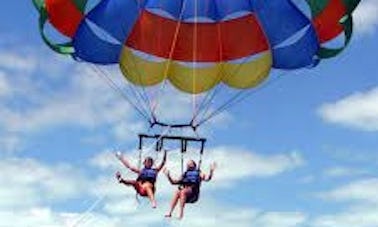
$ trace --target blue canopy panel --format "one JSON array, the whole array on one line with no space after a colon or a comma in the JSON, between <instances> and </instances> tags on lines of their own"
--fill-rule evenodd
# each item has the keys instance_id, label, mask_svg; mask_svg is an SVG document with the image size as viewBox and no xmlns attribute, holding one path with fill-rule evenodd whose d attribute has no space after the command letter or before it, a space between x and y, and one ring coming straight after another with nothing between
<instances>
[{"instance_id":1,"label":"blue canopy panel","mask_svg":"<svg viewBox=\"0 0 378 227\"><path fill-rule=\"evenodd\" d=\"M158 14L162 16L169 14L172 19L179 21L193 21L193 18L210 18L213 22L217 22L222 20L233 13L247 11L252 13L253 9L250 0L216 0L218 1L212 0L148 0L144 8L155 13L156 10L163 11Z\"/></svg>"},{"instance_id":2,"label":"blue canopy panel","mask_svg":"<svg viewBox=\"0 0 378 227\"><path fill-rule=\"evenodd\" d=\"M253 12L253 6L250 0L235 0L231 1L227 0L219 0L215 2L217 2L217 6L218 18L222 19L221 20L235 13L240 12Z\"/></svg>"},{"instance_id":3,"label":"blue canopy panel","mask_svg":"<svg viewBox=\"0 0 378 227\"><path fill-rule=\"evenodd\" d=\"M292 4L290 0L252 0L254 3L254 7L255 11L270 42L271 46L275 46L287 39L310 23L310 21Z\"/></svg>"},{"instance_id":4,"label":"blue canopy panel","mask_svg":"<svg viewBox=\"0 0 378 227\"><path fill-rule=\"evenodd\" d=\"M258 18L263 27L271 46L273 54L273 67L283 69L293 69L300 68L314 64L314 57L319 49L319 45L316 33L308 17L301 12L301 10L293 4L291 0L251 0L254 4L254 8ZM281 44L295 36L305 29L306 32L293 43L289 45L282 46Z\"/></svg>"},{"instance_id":5,"label":"blue canopy panel","mask_svg":"<svg viewBox=\"0 0 378 227\"><path fill-rule=\"evenodd\" d=\"M180 17L184 0L173 0L175 1L169 0L148 0L146 4L145 5L145 9L154 11L155 10L159 10L169 14L172 20L173 19L178 20Z\"/></svg>"},{"instance_id":6,"label":"blue canopy panel","mask_svg":"<svg viewBox=\"0 0 378 227\"><path fill-rule=\"evenodd\" d=\"M74 57L88 62L99 64L113 64L118 62L121 49L122 49L122 45L109 42L105 40L100 38L92 29L87 21L81 22L81 24L73 40L73 45L75 50Z\"/></svg>"},{"instance_id":7,"label":"blue canopy panel","mask_svg":"<svg viewBox=\"0 0 378 227\"><path fill-rule=\"evenodd\" d=\"M273 55L273 67L280 69L296 69L316 65L317 61L315 57L320 47L318 41L317 37L316 32L312 25L308 25L308 26L304 28L304 34L300 31L299 37L295 37L295 42L291 43L287 45L278 46L274 47L272 51Z\"/></svg>"},{"instance_id":8,"label":"blue canopy panel","mask_svg":"<svg viewBox=\"0 0 378 227\"><path fill-rule=\"evenodd\" d=\"M118 63L123 44L134 26L139 16L141 8L144 7L144 1L116 0L103 0L93 9L86 15L86 19L81 23L73 39L73 43L75 50L75 56L86 61L101 64L107 64Z\"/></svg>"}]
</instances>

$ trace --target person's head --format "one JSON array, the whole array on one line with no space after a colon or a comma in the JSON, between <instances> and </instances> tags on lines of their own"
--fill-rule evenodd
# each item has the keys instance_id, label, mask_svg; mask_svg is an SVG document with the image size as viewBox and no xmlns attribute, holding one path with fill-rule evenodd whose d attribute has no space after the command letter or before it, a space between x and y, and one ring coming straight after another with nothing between
<instances>
[{"instance_id":1,"label":"person's head","mask_svg":"<svg viewBox=\"0 0 378 227\"><path fill-rule=\"evenodd\" d=\"M187 163L187 169L190 170L195 170L197 166L196 162L193 160L189 160Z\"/></svg>"},{"instance_id":2,"label":"person's head","mask_svg":"<svg viewBox=\"0 0 378 227\"><path fill-rule=\"evenodd\" d=\"M146 157L143 163L146 169L147 168L151 168L153 166L154 162L153 158L151 157Z\"/></svg>"}]
</instances>

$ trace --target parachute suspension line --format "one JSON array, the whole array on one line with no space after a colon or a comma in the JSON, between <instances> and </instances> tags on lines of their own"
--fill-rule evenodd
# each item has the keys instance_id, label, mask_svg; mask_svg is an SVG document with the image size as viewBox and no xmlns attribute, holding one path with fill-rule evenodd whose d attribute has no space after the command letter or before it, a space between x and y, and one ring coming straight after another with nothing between
<instances>
[{"instance_id":1,"label":"parachute suspension line","mask_svg":"<svg viewBox=\"0 0 378 227\"><path fill-rule=\"evenodd\" d=\"M148 113L149 116L151 112L151 108L150 101L146 92L143 86L143 92L138 91L140 90L128 82L128 86L130 89L130 91L135 95L133 96L141 100L142 100L143 105L144 103L143 107L146 111ZM125 72L129 74L129 70L125 67L121 65L121 66ZM134 62L134 59L133 60ZM139 73L138 74L139 76Z\"/></svg>"},{"instance_id":2,"label":"parachute suspension line","mask_svg":"<svg viewBox=\"0 0 378 227\"><path fill-rule=\"evenodd\" d=\"M186 151L187 142L183 140L181 140L181 175L183 175L184 171L184 154Z\"/></svg>"},{"instance_id":3,"label":"parachute suspension line","mask_svg":"<svg viewBox=\"0 0 378 227\"><path fill-rule=\"evenodd\" d=\"M148 108L146 107L146 103L147 103L143 96L143 95L140 94L135 87L130 84L129 82L125 83L126 84L129 92L127 92L128 94L122 90L119 85L116 84L106 72L97 66L96 66L99 71L106 76L108 80L109 80L116 86L117 90L121 91L126 96L129 94L134 97L134 98L137 102L137 104L141 104L141 108L139 109L143 110L144 114L147 116L149 116Z\"/></svg>"},{"instance_id":4,"label":"parachute suspension line","mask_svg":"<svg viewBox=\"0 0 378 227\"><path fill-rule=\"evenodd\" d=\"M206 104L204 107L205 111L203 111L202 118L203 119L198 120L199 122L197 125L197 127L201 125L202 125L202 121L207 118L206 116L208 113L210 109L212 103L218 95L219 94L223 92L218 88L221 86L217 86L216 90L209 101ZM239 74L237 73L241 70L242 66L247 60L243 60L243 62L236 67L238 68L235 69L233 74ZM234 96L238 96L247 91L246 89L244 89L240 91ZM222 75L225 73L222 71L219 73ZM222 107L224 105L221 105L218 109ZM213 114L212 112L209 116ZM213 111L217 111L217 109ZM232 100L233 98L229 99ZM221 39L220 37L219 39ZM211 116L210 118L212 118ZM223 71L223 68L222 69Z\"/></svg>"},{"instance_id":5,"label":"parachute suspension line","mask_svg":"<svg viewBox=\"0 0 378 227\"><path fill-rule=\"evenodd\" d=\"M152 110L152 107L150 99L144 86L139 86L142 88L140 89L139 89L135 86L130 85L131 91L132 91L140 96L143 101L143 104L146 106L143 108L147 109L148 115L151 115L151 119L155 118L154 117ZM131 61L130 61L134 66L135 69L138 76L139 83L141 83L142 73L140 71L140 67L138 67L135 59L133 57ZM130 70L124 65L120 64L120 66L126 73L130 74Z\"/></svg>"},{"instance_id":6,"label":"parachute suspension line","mask_svg":"<svg viewBox=\"0 0 378 227\"><path fill-rule=\"evenodd\" d=\"M186 1L180 1L182 2L180 10L180 14L179 19L176 26L174 37L172 41L168 59L164 71L164 77L163 81L159 86L159 88L155 95L153 95L153 100L152 113L154 117L153 122L157 122L155 115L156 110L159 104L159 98L162 94L165 89L167 82L166 78L167 79L172 59L176 45L181 25L184 12L185 6Z\"/></svg>"},{"instance_id":7,"label":"parachute suspension line","mask_svg":"<svg viewBox=\"0 0 378 227\"><path fill-rule=\"evenodd\" d=\"M220 91L220 86L216 86L212 91L207 93L205 97L202 101L197 109L192 121L194 125L198 127L200 125L194 123L201 114L204 116L205 115L206 115L210 108L212 103L214 100L216 96Z\"/></svg>"},{"instance_id":8,"label":"parachute suspension line","mask_svg":"<svg viewBox=\"0 0 378 227\"><path fill-rule=\"evenodd\" d=\"M200 119L198 125L197 123L197 127L201 125L216 116L221 113L228 108L228 106L227 102L217 108L211 113L207 116L205 116L209 113L210 107L213 101L218 94L218 92L213 92L215 93L214 94L211 99L204 108L205 110L203 114L202 115L202 119ZM238 64L236 69L233 72L233 74L238 74L242 67L247 61L247 59L244 59L242 63ZM243 89L228 101L228 102L232 102L233 99L235 99L240 96L248 90L244 89ZM219 26L218 32L218 36L219 46L222 47L221 42L222 44L222 39L220 27ZM223 54L223 50L222 48L220 49L221 59L222 59ZM223 75L225 74L222 66L220 74ZM220 110L222 110L218 113L215 113L219 111ZM219 86L216 87L219 88ZM219 92L220 93L222 93L223 92Z\"/></svg>"},{"instance_id":9,"label":"parachute suspension line","mask_svg":"<svg viewBox=\"0 0 378 227\"><path fill-rule=\"evenodd\" d=\"M146 120L150 119L148 117L148 112L144 109L142 107L140 108L136 105L141 103L137 96L136 98L137 102L137 103L132 102L130 98L126 95L120 87L120 86L115 83L106 73L97 66L91 64L92 68L97 74L100 78L104 80L109 86L111 88L116 92L118 92L124 100L126 100L133 108L137 110L139 114L145 118Z\"/></svg>"},{"instance_id":10,"label":"parachute suspension line","mask_svg":"<svg viewBox=\"0 0 378 227\"><path fill-rule=\"evenodd\" d=\"M210 110L210 106L211 107L213 102L218 96L218 95L222 94L222 89L221 91L219 84L214 90L207 102L204 102L204 104L201 104L200 108L198 110L198 114L194 117L198 118L202 113L202 119L199 119L198 122L202 122L206 117L206 116ZM220 54L219 58L223 63L223 57L222 38L222 33L219 23L217 27L218 29L218 45L220 48L219 54ZM233 74L237 74L241 69L243 64L248 60L246 58L240 65L239 63L236 69L235 69ZM223 65L222 65L219 72L217 80L218 78L220 81L225 74L224 70ZM199 123L195 126L199 127L202 123Z\"/></svg>"},{"instance_id":11,"label":"parachute suspension line","mask_svg":"<svg viewBox=\"0 0 378 227\"><path fill-rule=\"evenodd\" d=\"M205 142L203 141L201 142L200 153L200 157L198 166L198 170L202 169L201 168L203 158L204 148Z\"/></svg>"},{"instance_id":12,"label":"parachute suspension line","mask_svg":"<svg viewBox=\"0 0 378 227\"><path fill-rule=\"evenodd\" d=\"M277 82L282 78L284 74L289 73L286 71L277 76L277 77L262 85L258 88L250 90L249 91L245 90L239 92L228 100L228 101L215 110L205 118L200 121L198 125L201 125L205 123L214 117L220 114L234 105L241 102L247 98L251 96L256 94L266 88L273 85L273 84Z\"/></svg>"},{"instance_id":13,"label":"parachute suspension line","mask_svg":"<svg viewBox=\"0 0 378 227\"><path fill-rule=\"evenodd\" d=\"M202 100L199 106L196 110L193 118L192 120L193 124L202 112L205 117L210 107L212 102L219 91L221 86L217 85L211 92L207 92L205 96ZM220 26L220 25L218 22L217 27L218 36L217 34L218 40L217 38L219 49L220 47L219 56L220 62L223 62L223 57L222 38ZM217 81L222 79L223 74L224 74L223 70L223 66L221 66L216 79Z\"/></svg>"},{"instance_id":14,"label":"parachute suspension line","mask_svg":"<svg viewBox=\"0 0 378 227\"><path fill-rule=\"evenodd\" d=\"M193 47L192 52L193 60L192 58L193 64L193 71L192 78L193 76L192 85L192 91L195 91L196 82L197 66L197 42L198 36L197 38L198 26L198 7L198 0L195 0L194 3L194 10L195 8L194 17L194 24L193 37L193 41L192 45ZM195 114L196 108L196 97L197 95L193 93L192 96L192 112L193 116L191 121L193 125L194 123Z\"/></svg>"},{"instance_id":15,"label":"parachute suspension line","mask_svg":"<svg viewBox=\"0 0 378 227\"><path fill-rule=\"evenodd\" d=\"M136 110L144 119L149 120L148 113L146 116L145 110L141 109L134 103L130 100L130 99L122 90L108 75L98 68L99 67L91 64L90 65L98 77L99 77L105 81L108 85L111 88L116 92L120 94L122 98Z\"/></svg>"},{"instance_id":16,"label":"parachute suspension line","mask_svg":"<svg viewBox=\"0 0 378 227\"><path fill-rule=\"evenodd\" d=\"M133 88L135 88L136 92L142 97L148 110L149 110L149 114L151 115L151 119L148 121L150 122L155 118L152 108L151 101L146 90L144 86L140 86L142 91L143 92L138 92L138 89L132 86L131 86L133 91ZM141 84L142 78L142 74L141 76L140 70L136 62L135 58L132 58L132 64L133 64L135 69L136 69L140 84ZM139 0L135 0L135 1L138 6L139 12L140 14L143 10L143 7L141 1ZM125 69L126 72L129 72L129 69L120 64L123 69ZM142 72L143 74L145 73L143 72Z\"/></svg>"}]
</instances>

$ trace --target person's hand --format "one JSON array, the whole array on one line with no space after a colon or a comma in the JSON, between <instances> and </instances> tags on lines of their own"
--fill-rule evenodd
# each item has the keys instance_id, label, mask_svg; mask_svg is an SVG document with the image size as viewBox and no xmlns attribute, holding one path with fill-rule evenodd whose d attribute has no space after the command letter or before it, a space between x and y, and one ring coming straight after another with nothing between
<instances>
[{"instance_id":1,"label":"person's hand","mask_svg":"<svg viewBox=\"0 0 378 227\"><path fill-rule=\"evenodd\" d=\"M123 156L122 153L118 151L118 152L115 153L116 158L120 160L124 157Z\"/></svg>"},{"instance_id":2,"label":"person's hand","mask_svg":"<svg viewBox=\"0 0 378 227\"><path fill-rule=\"evenodd\" d=\"M210 170L213 171L217 168L217 163L215 162L213 162L210 167Z\"/></svg>"},{"instance_id":3,"label":"person's hand","mask_svg":"<svg viewBox=\"0 0 378 227\"><path fill-rule=\"evenodd\" d=\"M166 167L163 169L163 173L168 176L169 175L169 171Z\"/></svg>"}]
</instances>

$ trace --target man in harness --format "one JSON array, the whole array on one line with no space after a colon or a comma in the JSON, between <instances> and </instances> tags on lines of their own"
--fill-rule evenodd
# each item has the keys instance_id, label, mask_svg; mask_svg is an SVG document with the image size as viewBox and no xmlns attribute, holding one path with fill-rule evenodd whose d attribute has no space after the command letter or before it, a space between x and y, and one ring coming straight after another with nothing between
<instances>
[{"instance_id":1,"label":"man in harness","mask_svg":"<svg viewBox=\"0 0 378 227\"><path fill-rule=\"evenodd\" d=\"M187 169L180 179L173 179L170 175L169 171L165 168L164 172L171 184L180 185L179 189L175 192L171 204L170 211L164 217L171 217L174 210L179 200L180 200L180 204L179 219L182 219L183 217L184 208L186 203L195 203L199 198L201 182L204 181L209 182L212 178L213 174L216 167L215 163L212 164L210 168L210 173L207 175L201 172L197 167L196 163L191 159L187 164Z\"/></svg>"},{"instance_id":2,"label":"man in harness","mask_svg":"<svg viewBox=\"0 0 378 227\"><path fill-rule=\"evenodd\" d=\"M137 180L126 180L122 178L120 172L116 172L116 177L119 183L123 184L127 186L133 186L138 194L143 197L147 197L151 200L152 208L156 208L157 204L155 198L155 184L158 173L162 169L165 164L167 156L167 152L165 150L163 159L161 163L157 168L153 168L154 160L150 157L146 157L143 163L144 167L142 169L136 168L130 165L129 161L120 153L116 153L116 157L120 160L125 167L138 174Z\"/></svg>"}]
</instances>

